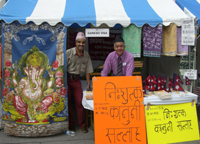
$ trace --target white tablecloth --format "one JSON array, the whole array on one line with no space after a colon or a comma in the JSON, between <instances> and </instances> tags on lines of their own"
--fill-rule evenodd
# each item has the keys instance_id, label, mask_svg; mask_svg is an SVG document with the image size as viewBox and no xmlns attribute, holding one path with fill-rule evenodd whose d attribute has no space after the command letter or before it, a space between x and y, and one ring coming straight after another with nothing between
<instances>
[{"instance_id":1,"label":"white tablecloth","mask_svg":"<svg viewBox=\"0 0 200 144\"><path fill-rule=\"evenodd\" d=\"M149 103L152 105L159 105L172 104L176 104L183 103L192 102L193 99L197 104L197 97L198 97L197 95L190 92L185 93L183 92L179 92L179 94L176 94L176 92L172 92L171 94L172 98L171 99L161 100L158 96L154 95L149 96L145 97L144 98L144 105L148 105L146 104ZM88 100L85 98L85 94L87 85L87 82L85 81L80 81L82 82L83 94L82 104L85 109L92 110L93 112L93 100Z\"/></svg>"},{"instance_id":2,"label":"white tablecloth","mask_svg":"<svg viewBox=\"0 0 200 144\"><path fill-rule=\"evenodd\" d=\"M158 96L154 95L149 96L145 97L144 98L144 105L148 105L146 104L149 103L152 105L159 105L172 104L176 104L183 103L192 102L193 99L197 104L197 95L190 92L185 93L183 92L179 92L179 94L176 94L176 92L172 92L171 94L172 98L170 99L161 100Z\"/></svg>"},{"instance_id":3,"label":"white tablecloth","mask_svg":"<svg viewBox=\"0 0 200 144\"><path fill-rule=\"evenodd\" d=\"M93 100L87 100L85 97L85 92L87 91L83 91L83 95L82 104L85 109L92 110L93 112Z\"/></svg>"},{"instance_id":4,"label":"white tablecloth","mask_svg":"<svg viewBox=\"0 0 200 144\"><path fill-rule=\"evenodd\" d=\"M85 94L87 87L87 81L85 80L81 80L82 87L83 91L83 95L82 104L85 109L92 110L93 112L93 100L88 100L85 98ZM91 88L92 86L92 81L91 83Z\"/></svg>"}]
</instances>

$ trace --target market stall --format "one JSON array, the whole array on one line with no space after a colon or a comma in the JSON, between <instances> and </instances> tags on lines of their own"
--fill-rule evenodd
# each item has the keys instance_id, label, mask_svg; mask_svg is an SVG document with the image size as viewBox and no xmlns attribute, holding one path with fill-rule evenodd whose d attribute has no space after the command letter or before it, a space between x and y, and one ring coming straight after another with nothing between
<instances>
[{"instance_id":1,"label":"market stall","mask_svg":"<svg viewBox=\"0 0 200 144\"><path fill-rule=\"evenodd\" d=\"M131 129L132 136L128 134L129 140L126 138L122 140L123 142L127 140L132 142L133 141L137 143L139 141L145 144L145 139L141 139L142 134L143 136L142 129L140 124L142 121L142 117L145 111L146 127L147 141L151 144L170 143L174 143L188 141L193 141L199 139L199 131L196 110L197 95L190 92L185 91L183 92L179 91L175 91L167 93L170 97L162 99L156 92L150 92L147 96L143 97L143 102L140 101L136 107L137 99L134 102L133 97L137 98L141 93L137 90L142 87L133 87L131 82L130 84L127 79L125 83L129 83L130 86L127 87L124 85L119 86L119 80L122 84L124 82L119 77L115 77L116 80L114 84L111 77L95 77L92 81L98 84L98 88L93 86L93 95L84 89L82 103L85 109L92 111L89 115L94 115L94 119L90 116L90 121L95 123L91 123L91 126L95 125L95 129L101 130L101 136L96 136L97 138L101 137L104 141L112 140L120 141L120 139L115 139L113 135L119 136L117 131L122 127L127 129ZM105 123L116 123L117 120L119 120L119 124L114 126L115 131L112 133L109 132L111 126L106 126L108 132L104 131ZM106 122L98 128L99 121L96 123L97 117L102 116L101 119L106 119ZM137 132L139 136L134 137L134 131L133 126L131 128L130 126L133 121L135 123L134 127L138 128ZM97 83L102 79L102 80L107 78L104 83ZM86 86L86 81L81 81L83 87ZM126 121L127 125L120 126L121 121L123 125L124 120ZM95 100L98 99L106 99L105 101ZM124 135L125 132L121 130L121 135ZM128 103L132 104L129 106L125 105ZM141 107L144 105L145 106L145 110ZM104 138L105 134L109 139ZM179 137L179 135L184 135L184 137ZM122 101L121 103L117 103L117 101ZM113 101L116 101L116 103L112 104ZM99 89L97 94L96 91L97 89ZM110 103L108 99L112 100ZM159 137L156 140L155 137ZM138 120L138 116L140 117ZM100 86L103 85L104 87Z\"/></svg>"},{"instance_id":2,"label":"market stall","mask_svg":"<svg viewBox=\"0 0 200 144\"><path fill-rule=\"evenodd\" d=\"M196 18L197 20L196 25L195 23L196 37L196 41L194 49L196 49L195 53L194 54L195 62L194 69L197 69L197 73L199 73L200 69L199 63L198 62L200 59L199 54L200 56L199 46L200 48L199 30L200 22L199 18L200 20L200 2L197 0L177 0L175 1L178 6L190 17ZM195 84L196 88L195 86L194 91L197 95L199 95L199 91L200 89L199 85L199 81L198 78Z\"/></svg>"},{"instance_id":3,"label":"market stall","mask_svg":"<svg viewBox=\"0 0 200 144\"><path fill-rule=\"evenodd\" d=\"M149 96L144 97L144 105L148 106L146 105L149 103L151 105L162 105L173 104L177 104L184 103L193 102L197 103L198 102L197 97L199 96L195 94L190 92L184 93L186 92L180 92L178 95L176 92L172 92L171 94L172 98L170 99L163 100L159 98L159 97L154 94L153 94ZM87 99L86 96L86 91L88 90L84 89L83 90L83 98L82 103L84 107L84 108L89 110L94 111L93 104L93 99ZM87 82L83 80L81 81L83 88L87 86Z\"/></svg>"},{"instance_id":4,"label":"market stall","mask_svg":"<svg viewBox=\"0 0 200 144\"><path fill-rule=\"evenodd\" d=\"M0 17L2 21L3 33L3 51L2 55L3 67L3 79L2 88L4 89L2 93L4 124L5 132L10 135L23 136L40 136L56 134L67 129L68 122L66 84L67 80L66 69L66 59L65 52L66 50L67 28L75 23L82 27L90 24L94 27L98 27L105 23L107 27L113 27L117 24L126 27L133 24L140 28L145 24L155 27L159 24L167 26L174 22L177 26L181 26L181 19L188 18L173 1L159 0L127 0L100 0L84 0L86 1L78 0L58 0L60 1L50 0L46 1L40 0L17 0L9 0L0 12ZM27 84L27 89L20 89L24 86L17 87L17 85L30 77L32 78L31 85ZM38 88L40 91L40 97L34 98ZM23 90L30 92L26 95L23 94ZM33 67L33 72L28 71ZM43 83L39 80L46 81ZM39 62L34 62L39 59ZM34 76L29 73L34 73ZM13 131L13 126L16 129ZM53 127L54 131L51 131Z\"/></svg>"}]
</instances>

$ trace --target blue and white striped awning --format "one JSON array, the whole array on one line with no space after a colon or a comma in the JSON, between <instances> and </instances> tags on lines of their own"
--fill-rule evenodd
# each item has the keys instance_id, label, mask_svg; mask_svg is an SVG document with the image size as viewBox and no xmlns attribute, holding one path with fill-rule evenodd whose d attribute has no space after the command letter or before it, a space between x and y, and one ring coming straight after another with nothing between
<instances>
[{"instance_id":1,"label":"blue and white striped awning","mask_svg":"<svg viewBox=\"0 0 200 144\"><path fill-rule=\"evenodd\" d=\"M176 4L173 0L9 0L1 10L0 13L0 19L4 20L6 23L10 23L16 20L23 24L25 24L31 21L38 25L44 22L48 22L51 26L61 22L67 26L77 23L81 26L84 26L89 23L93 24L95 26L99 26L102 24L106 24L110 27L120 24L125 27L132 23L140 27L146 23L152 26L156 26L158 24L168 25L173 22L180 26L181 24L181 19L188 17Z\"/></svg>"},{"instance_id":2,"label":"blue and white striped awning","mask_svg":"<svg viewBox=\"0 0 200 144\"><path fill-rule=\"evenodd\" d=\"M194 17L192 18L197 17L198 19L198 24L200 27L200 0L176 0L177 5L187 14L191 17Z\"/></svg>"}]
</instances>

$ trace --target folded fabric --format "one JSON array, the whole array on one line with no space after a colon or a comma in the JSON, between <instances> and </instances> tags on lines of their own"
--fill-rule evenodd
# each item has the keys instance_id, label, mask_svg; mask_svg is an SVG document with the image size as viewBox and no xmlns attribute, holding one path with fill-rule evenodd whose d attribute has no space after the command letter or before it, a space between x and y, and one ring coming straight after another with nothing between
<instances>
[{"instance_id":1,"label":"folded fabric","mask_svg":"<svg viewBox=\"0 0 200 144\"><path fill-rule=\"evenodd\" d=\"M168 26L163 26L163 36L162 51L162 55L171 56L176 56L177 52L177 25L173 23L172 23Z\"/></svg>"},{"instance_id":2,"label":"folded fabric","mask_svg":"<svg viewBox=\"0 0 200 144\"><path fill-rule=\"evenodd\" d=\"M172 98L171 94L166 92L167 91L161 90L163 91L154 91L154 94L159 97L159 98L163 100L164 99L171 99Z\"/></svg>"},{"instance_id":3,"label":"folded fabric","mask_svg":"<svg viewBox=\"0 0 200 144\"><path fill-rule=\"evenodd\" d=\"M157 25L156 27L152 27L146 24L146 25L143 26L143 56L150 57L160 57L161 53L162 43L162 25Z\"/></svg>"},{"instance_id":4,"label":"folded fabric","mask_svg":"<svg viewBox=\"0 0 200 144\"><path fill-rule=\"evenodd\" d=\"M85 94L86 99L88 100L92 100L93 98L93 92L91 91L86 91Z\"/></svg>"},{"instance_id":5,"label":"folded fabric","mask_svg":"<svg viewBox=\"0 0 200 144\"><path fill-rule=\"evenodd\" d=\"M134 58L139 57L141 57L141 38L142 28L138 27L133 24L132 24L127 27L123 28L123 37L126 47L125 49L131 53L133 54Z\"/></svg>"}]
</instances>

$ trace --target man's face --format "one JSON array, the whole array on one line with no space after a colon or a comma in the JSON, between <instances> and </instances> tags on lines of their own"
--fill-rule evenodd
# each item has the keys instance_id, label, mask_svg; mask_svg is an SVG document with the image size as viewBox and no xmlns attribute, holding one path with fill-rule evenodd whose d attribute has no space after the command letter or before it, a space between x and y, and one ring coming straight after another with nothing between
<instances>
[{"instance_id":1,"label":"man's face","mask_svg":"<svg viewBox=\"0 0 200 144\"><path fill-rule=\"evenodd\" d=\"M85 47L86 43L86 40L84 39L78 39L76 42L76 49L80 51L83 51Z\"/></svg>"},{"instance_id":2,"label":"man's face","mask_svg":"<svg viewBox=\"0 0 200 144\"><path fill-rule=\"evenodd\" d=\"M114 50L117 52L118 56L121 56L123 53L125 49L125 47L124 42L116 42L114 45Z\"/></svg>"}]
</instances>

